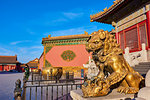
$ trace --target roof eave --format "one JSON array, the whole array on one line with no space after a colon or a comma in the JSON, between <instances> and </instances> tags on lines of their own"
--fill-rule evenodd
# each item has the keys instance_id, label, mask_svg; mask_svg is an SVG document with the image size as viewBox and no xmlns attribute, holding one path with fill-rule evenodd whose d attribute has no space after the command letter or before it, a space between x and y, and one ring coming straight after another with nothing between
<instances>
[{"instance_id":1,"label":"roof eave","mask_svg":"<svg viewBox=\"0 0 150 100\"><path fill-rule=\"evenodd\" d=\"M59 40L63 40L72 39L85 38L89 38L90 36L91 35L86 35L83 34L79 35L74 35L66 36L52 37L49 38L45 37L47 38L42 38L42 45L44 41L48 41Z\"/></svg>"},{"instance_id":2,"label":"roof eave","mask_svg":"<svg viewBox=\"0 0 150 100\"><path fill-rule=\"evenodd\" d=\"M96 22L94 21L99 22L109 24L110 24L110 23L103 21L98 21L103 18L109 14L111 14L109 13L117 9L118 6L119 8L119 4L120 5L125 1L127 0L120 0L120 2L115 5L115 6L110 9L108 7L108 11L107 11L101 15L95 18L93 18L92 17L91 22Z\"/></svg>"}]
</instances>

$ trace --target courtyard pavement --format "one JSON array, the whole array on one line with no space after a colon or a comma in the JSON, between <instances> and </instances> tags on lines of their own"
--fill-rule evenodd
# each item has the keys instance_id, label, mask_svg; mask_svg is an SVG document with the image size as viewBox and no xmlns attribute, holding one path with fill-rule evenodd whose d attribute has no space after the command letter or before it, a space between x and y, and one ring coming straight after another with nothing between
<instances>
[{"instance_id":1,"label":"courtyard pavement","mask_svg":"<svg viewBox=\"0 0 150 100\"><path fill-rule=\"evenodd\" d=\"M20 73L4 72L0 72L0 100L14 100L14 95L13 91L14 93L15 83L18 78L19 79L20 79L22 82L24 73ZM67 94L66 93L66 86L63 86L63 97L62 96L62 88L60 85L58 88L58 98L59 96L58 100L61 100L63 98L63 100L66 100L66 96L68 95L68 100L72 100L72 99L68 93ZM37 100L40 100L41 98L41 88L37 88ZM57 89L55 86L53 89L53 99L55 100L57 95ZM48 100L51 100L51 94L52 96L51 88L52 87L48 87ZM32 88L31 99L34 100L35 100L35 88ZM43 100L47 99L46 98L46 87L43 87L43 97L42 95ZM27 88L26 95L26 99L29 100L30 88ZM68 90L69 88L68 92L71 90L71 85L70 87L69 85ZM77 87L73 86L72 88L74 89ZM31 76L28 78L31 79ZM23 84L21 81L21 85ZM54 84L56 84L55 82Z\"/></svg>"},{"instance_id":2,"label":"courtyard pavement","mask_svg":"<svg viewBox=\"0 0 150 100\"><path fill-rule=\"evenodd\" d=\"M19 79L22 81L23 77L23 73L19 73L7 72L0 72L0 100L13 100L14 94L13 92L15 87L15 82L18 78Z\"/></svg>"}]
</instances>

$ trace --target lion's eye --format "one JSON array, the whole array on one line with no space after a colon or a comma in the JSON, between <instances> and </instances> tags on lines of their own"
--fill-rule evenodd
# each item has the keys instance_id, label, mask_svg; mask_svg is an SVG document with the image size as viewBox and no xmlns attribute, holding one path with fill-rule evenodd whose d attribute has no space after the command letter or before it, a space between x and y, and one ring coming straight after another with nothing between
<instances>
[{"instance_id":1,"label":"lion's eye","mask_svg":"<svg viewBox=\"0 0 150 100\"><path fill-rule=\"evenodd\" d=\"M100 42L96 41L94 42L97 44Z\"/></svg>"}]
</instances>

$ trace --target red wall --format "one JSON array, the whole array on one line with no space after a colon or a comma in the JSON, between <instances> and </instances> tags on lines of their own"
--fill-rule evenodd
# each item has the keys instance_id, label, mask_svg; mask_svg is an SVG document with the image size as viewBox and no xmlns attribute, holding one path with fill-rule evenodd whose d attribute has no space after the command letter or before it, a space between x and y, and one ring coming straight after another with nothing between
<instances>
[{"instance_id":1,"label":"red wall","mask_svg":"<svg viewBox=\"0 0 150 100\"><path fill-rule=\"evenodd\" d=\"M21 71L22 69L20 66L20 65L15 66L17 65L3 65L3 69L1 64L0 66L0 71L7 71L14 70Z\"/></svg>"},{"instance_id":2,"label":"red wall","mask_svg":"<svg viewBox=\"0 0 150 100\"><path fill-rule=\"evenodd\" d=\"M4 65L4 70L7 71L11 70L16 69L16 65Z\"/></svg>"},{"instance_id":3,"label":"red wall","mask_svg":"<svg viewBox=\"0 0 150 100\"><path fill-rule=\"evenodd\" d=\"M54 67L58 67L71 66L83 66L83 64L86 64L88 62L90 54L86 51L85 46L86 45L67 45L63 46L55 46L47 53L45 57L48 62ZM61 54L65 51L67 50L70 50L74 52L76 56L73 60L69 61L67 61L63 60L63 57L62 59Z\"/></svg>"},{"instance_id":4,"label":"red wall","mask_svg":"<svg viewBox=\"0 0 150 100\"><path fill-rule=\"evenodd\" d=\"M3 69L1 64L0 67L0 71L4 70Z\"/></svg>"},{"instance_id":5,"label":"red wall","mask_svg":"<svg viewBox=\"0 0 150 100\"><path fill-rule=\"evenodd\" d=\"M146 19L147 27L148 39L148 44L150 49L150 12L149 10L146 14L147 20Z\"/></svg>"},{"instance_id":6,"label":"red wall","mask_svg":"<svg viewBox=\"0 0 150 100\"><path fill-rule=\"evenodd\" d=\"M42 56L39 60L39 69L42 69L43 65L43 60L44 56L42 54Z\"/></svg>"},{"instance_id":7,"label":"red wall","mask_svg":"<svg viewBox=\"0 0 150 100\"><path fill-rule=\"evenodd\" d=\"M122 40L119 35L122 34L124 35L124 45L123 44L120 46L124 46L124 48L126 48L126 38L125 40L126 36L125 32L131 30L135 28L137 29L138 39L138 48L131 49L130 52L134 52L139 51L142 49L141 46L141 41L139 40L144 39L139 36L141 36L139 30L139 26L143 25L143 24L147 25L147 21L145 20L143 21L138 23L132 26L121 31L117 33L116 32L117 36L116 37L119 44L121 44L121 40ZM146 27L145 26L146 29L147 41L150 42L149 37L148 39L148 34L149 34L147 30L149 29ZM146 49L148 49L148 45L146 45ZM132 34L131 33L131 35L132 35ZM150 43L148 43L148 44L149 44Z\"/></svg>"}]
</instances>

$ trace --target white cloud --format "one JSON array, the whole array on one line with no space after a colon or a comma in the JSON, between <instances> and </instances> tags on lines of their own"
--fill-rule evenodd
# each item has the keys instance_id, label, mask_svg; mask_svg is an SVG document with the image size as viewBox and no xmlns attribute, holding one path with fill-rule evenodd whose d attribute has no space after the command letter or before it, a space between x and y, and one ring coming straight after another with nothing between
<instances>
[{"instance_id":1,"label":"white cloud","mask_svg":"<svg viewBox=\"0 0 150 100\"><path fill-rule=\"evenodd\" d=\"M64 12L63 15L68 18L70 19L74 19L78 17L80 17L84 15L84 13L80 12L82 13L78 13L68 12Z\"/></svg>"},{"instance_id":2,"label":"white cloud","mask_svg":"<svg viewBox=\"0 0 150 100\"><path fill-rule=\"evenodd\" d=\"M34 34L36 33L34 32L30 32L32 31L28 32L33 35Z\"/></svg>"},{"instance_id":3,"label":"white cloud","mask_svg":"<svg viewBox=\"0 0 150 100\"><path fill-rule=\"evenodd\" d=\"M0 55L15 55L16 53L10 50L3 47L0 47Z\"/></svg>"},{"instance_id":4,"label":"white cloud","mask_svg":"<svg viewBox=\"0 0 150 100\"><path fill-rule=\"evenodd\" d=\"M15 45L21 43L31 42L31 40L25 40L21 41L15 41L10 43L11 45Z\"/></svg>"},{"instance_id":5,"label":"white cloud","mask_svg":"<svg viewBox=\"0 0 150 100\"><path fill-rule=\"evenodd\" d=\"M26 30L29 34L34 35L36 33L31 30L32 29L27 28Z\"/></svg>"},{"instance_id":6,"label":"white cloud","mask_svg":"<svg viewBox=\"0 0 150 100\"><path fill-rule=\"evenodd\" d=\"M52 20L53 23L58 22L64 22L69 21L67 19L63 18L59 18L55 20Z\"/></svg>"},{"instance_id":7,"label":"white cloud","mask_svg":"<svg viewBox=\"0 0 150 100\"><path fill-rule=\"evenodd\" d=\"M62 12L64 13L60 12L56 12L59 13L56 15L60 15L54 18L56 19L50 20L52 21L48 20L45 22L47 25L54 25L59 24L63 22L68 22L69 20L73 20L82 16L83 16L84 13L80 12L79 13L69 12Z\"/></svg>"},{"instance_id":8,"label":"white cloud","mask_svg":"<svg viewBox=\"0 0 150 100\"><path fill-rule=\"evenodd\" d=\"M0 51L6 51L4 52L10 51L2 47L0 47Z\"/></svg>"},{"instance_id":9,"label":"white cloud","mask_svg":"<svg viewBox=\"0 0 150 100\"><path fill-rule=\"evenodd\" d=\"M15 46L0 46L0 55L13 56L16 54L17 56L18 61L22 63L26 63L30 61L36 59L34 58L39 58L41 55L43 51L43 48L45 47L37 45L34 45L29 47L25 46L22 47L18 46L13 47Z\"/></svg>"},{"instance_id":10,"label":"white cloud","mask_svg":"<svg viewBox=\"0 0 150 100\"><path fill-rule=\"evenodd\" d=\"M39 58L43 51L43 46L33 45L35 46L25 47L18 47L17 50L18 60L23 63L26 63L30 61L36 59L34 58Z\"/></svg>"},{"instance_id":11,"label":"white cloud","mask_svg":"<svg viewBox=\"0 0 150 100\"><path fill-rule=\"evenodd\" d=\"M80 27L74 28L63 30L56 31L46 32L44 35L48 36L50 34L53 36L58 36L71 35L80 34L84 34L84 31L86 31L90 34L94 31L98 30L97 29L97 26L87 26L85 27Z\"/></svg>"},{"instance_id":12,"label":"white cloud","mask_svg":"<svg viewBox=\"0 0 150 100\"><path fill-rule=\"evenodd\" d=\"M30 48L35 49L42 49L44 47L42 46L33 46Z\"/></svg>"},{"instance_id":13,"label":"white cloud","mask_svg":"<svg viewBox=\"0 0 150 100\"><path fill-rule=\"evenodd\" d=\"M31 60L34 60L35 58L39 58L43 51L43 46L36 46L38 45L29 47L20 48L20 51L23 51L18 53L21 55L23 56L19 56L19 60L23 62L27 62Z\"/></svg>"}]
</instances>

